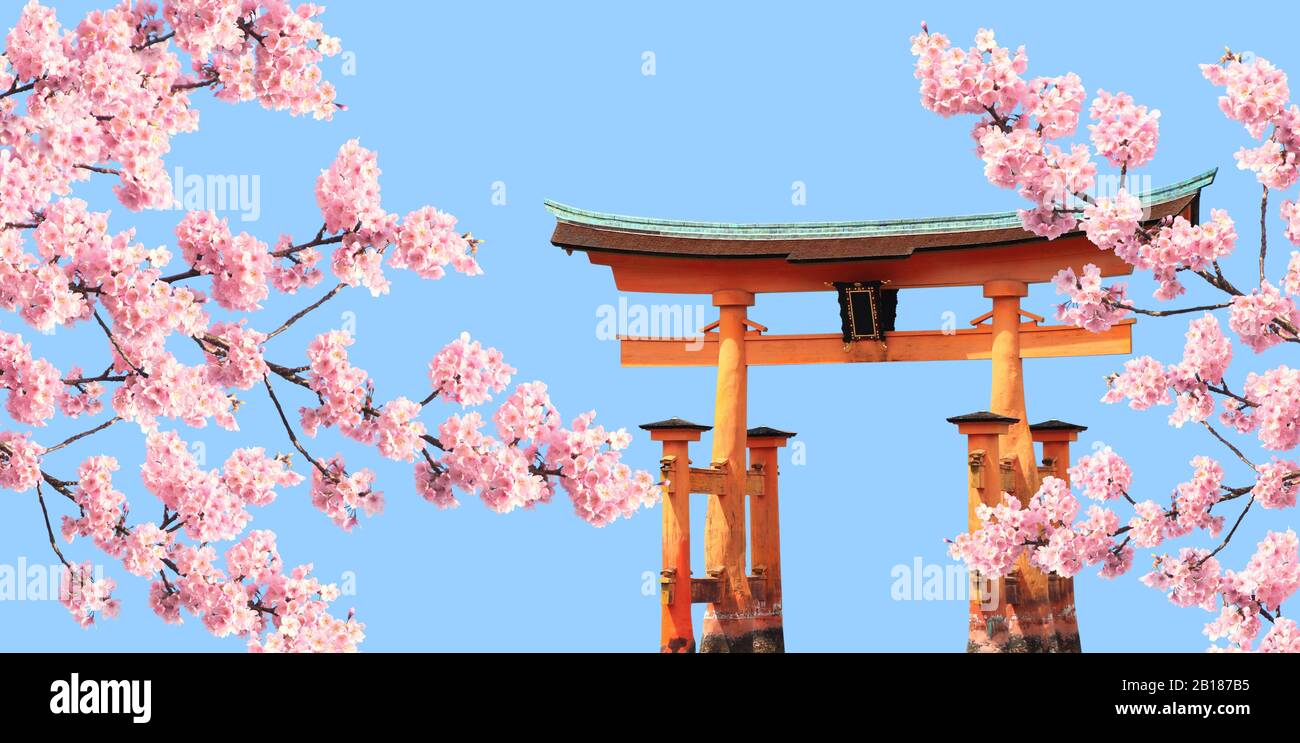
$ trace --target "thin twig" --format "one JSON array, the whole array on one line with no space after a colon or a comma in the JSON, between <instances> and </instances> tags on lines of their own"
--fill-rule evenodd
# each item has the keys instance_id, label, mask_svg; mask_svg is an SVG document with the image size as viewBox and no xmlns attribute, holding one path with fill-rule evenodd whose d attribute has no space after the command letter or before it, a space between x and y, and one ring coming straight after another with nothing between
<instances>
[{"instance_id":1,"label":"thin twig","mask_svg":"<svg viewBox=\"0 0 1300 743\"><path fill-rule=\"evenodd\" d=\"M299 441L273 389L268 377L264 376L264 385L274 405L291 442L298 451L325 476L332 481L336 480L335 476L321 463L308 452Z\"/></svg>"},{"instance_id":2,"label":"thin twig","mask_svg":"<svg viewBox=\"0 0 1300 743\"><path fill-rule=\"evenodd\" d=\"M39 481L36 486L38 498L44 518L47 533L51 547L61 562L68 570L72 571L72 566L64 556L58 546L52 527L48 511Z\"/></svg>"},{"instance_id":3,"label":"thin twig","mask_svg":"<svg viewBox=\"0 0 1300 743\"><path fill-rule=\"evenodd\" d=\"M63 448L81 439L99 432L109 427L122 420L118 415L95 427L72 436L60 443L44 450L45 455Z\"/></svg>"},{"instance_id":4,"label":"thin twig","mask_svg":"<svg viewBox=\"0 0 1300 743\"><path fill-rule=\"evenodd\" d=\"M1257 470L1257 466L1247 458L1240 450L1226 439L1207 421L1201 421L1202 425L1216 438L1233 452L1239 459L1253 470Z\"/></svg>"},{"instance_id":5,"label":"thin twig","mask_svg":"<svg viewBox=\"0 0 1300 743\"><path fill-rule=\"evenodd\" d=\"M318 300L295 314L288 319L278 328L267 335L267 341L275 337L283 332L311 312L318 308L338 294L338 293L348 285L341 282Z\"/></svg>"}]
</instances>

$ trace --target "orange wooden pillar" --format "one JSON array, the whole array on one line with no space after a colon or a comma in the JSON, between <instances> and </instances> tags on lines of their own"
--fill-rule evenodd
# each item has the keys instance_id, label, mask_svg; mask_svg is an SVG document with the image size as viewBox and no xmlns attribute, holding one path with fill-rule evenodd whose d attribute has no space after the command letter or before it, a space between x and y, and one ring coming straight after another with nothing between
<instances>
[{"instance_id":1,"label":"orange wooden pillar","mask_svg":"<svg viewBox=\"0 0 1300 743\"><path fill-rule=\"evenodd\" d=\"M700 648L702 652L752 652L753 605L746 568L746 511L745 507L747 406L746 308L754 304L754 295L748 291L724 290L713 293L713 304L719 308L717 380L712 463L725 469L724 494L709 494L705 534L706 570L720 581L720 596L706 608Z\"/></svg>"},{"instance_id":2,"label":"orange wooden pillar","mask_svg":"<svg viewBox=\"0 0 1300 743\"><path fill-rule=\"evenodd\" d=\"M1001 502L1004 485L1000 443L1017 419L983 411L946 419L958 426L958 433L968 437L968 529L974 531L982 526L976 510L982 504L994 506ZM972 571L970 596L967 652L1000 652L1013 649L1021 635L1015 603L1019 598L1019 583L1017 574L998 580L991 580Z\"/></svg>"},{"instance_id":3,"label":"orange wooden pillar","mask_svg":"<svg viewBox=\"0 0 1300 743\"><path fill-rule=\"evenodd\" d=\"M662 507L661 625L660 653L693 653L696 649L691 612L692 598L690 533L690 474L689 443L699 441L702 433L711 428L677 418L641 425L641 429L649 431L652 440L663 442L662 473L668 484Z\"/></svg>"},{"instance_id":4,"label":"orange wooden pillar","mask_svg":"<svg viewBox=\"0 0 1300 743\"><path fill-rule=\"evenodd\" d=\"M788 439L797 434L767 427L758 427L747 430L747 437L751 469L756 469L763 479L762 495L750 496L750 537L751 573L762 591L754 594L754 620L752 647L754 652L784 652L782 604L778 482L778 448L785 446Z\"/></svg>"},{"instance_id":5,"label":"orange wooden pillar","mask_svg":"<svg viewBox=\"0 0 1300 743\"><path fill-rule=\"evenodd\" d=\"M999 280L984 283L984 296L992 299L992 373L990 407L991 413L1015 419L999 442L1001 455L1011 470L1011 487L1005 488L1026 505L1040 485L1032 437L1027 421L1021 349L1021 316L1020 299L1028 295L1028 285L1021 281ZM1024 648L1017 642L1013 649L1042 653L1050 648L1052 633L1048 575L1029 564L1027 557L1022 556L1017 564L1018 623L1022 631Z\"/></svg>"},{"instance_id":6,"label":"orange wooden pillar","mask_svg":"<svg viewBox=\"0 0 1300 743\"><path fill-rule=\"evenodd\" d=\"M1052 612L1054 629L1051 649L1060 652L1081 652L1081 641L1078 627L1073 578L1049 576L1049 596ZM1049 420L1030 426L1033 440L1042 443L1043 462L1052 469L1055 476L1070 484L1069 468L1071 464L1070 443L1078 440L1078 435L1087 427L1056 420Z\"/></svg>"}]
</instances>

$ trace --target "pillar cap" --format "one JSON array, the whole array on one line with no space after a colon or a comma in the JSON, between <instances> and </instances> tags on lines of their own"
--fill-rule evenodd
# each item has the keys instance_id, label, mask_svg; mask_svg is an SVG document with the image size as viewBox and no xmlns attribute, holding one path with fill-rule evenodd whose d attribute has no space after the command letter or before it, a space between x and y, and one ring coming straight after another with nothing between
<instances>
[{"instance_id":1,"label":"pillar cap","mask_svg":"<svg viewBox=\"0 0 1300 743\"><path fill-rule=\"evenodd\" d=\"M1082 432L1088 430L1086 426L1069 423L1055 419L1051 419L1043 422L1030 425L1030 431L1059 431Z\"/></svg>"},{"instance_id":2,"label":"pillar cap","mask_svg":"<svg viewBox=\"0 0 1300 743\"><path fill-rule=\"evenodd\" d=\"M748 437L770 437L789 438L794 437L798 434L764 426L754 427L746 431Z\"/></svg>"},{"instance_id":3,"label":"pillar cap","mask_svg":"<svg viewBox=\"0 0 1300 743\"><path fill-rule=\"evenodd\" d=\"M1000 423L1009 425L1020 422L1018 418L1006 417L987 411L979 411L952 417L945 419L949 422L954 424L973 423Z\"/></svg>"},{"instance_id":4,"label":"pillar cap","mask_svg":"<svg viewBox=\"0 0 1300 743\"><path fill-rule=\"evenodd\" d=\"M796 436L795 432L789 432L764 426L747 429L746 446L752 449L771 449L784 447L789 438Z\"/></svg>"},{"instance_id":5,"label":"pillar cap","mask_svg":"<svg viewBox=\"0 0 1300 743\"><path fill-rule=\"evenodd\" d=\"M712 430L711 426L704 425L691 422L678 417L673 417L666 420L642 424L638 427L646 431L665 430L692 430L702 432Z\"/></svg>"},{"instance_id":6,"label":"pillar cap","mask_svg":"<svg viewBox=\"0 0 1300 743\"><path fill-rule=\"evenodd\" d=\"M696 424L678 417L674 417L665 420L644 424L638 427L649 432L652 440L657 441L699 441L703 432L711 430L711 426Z\"/></svg>"}]
</instances>

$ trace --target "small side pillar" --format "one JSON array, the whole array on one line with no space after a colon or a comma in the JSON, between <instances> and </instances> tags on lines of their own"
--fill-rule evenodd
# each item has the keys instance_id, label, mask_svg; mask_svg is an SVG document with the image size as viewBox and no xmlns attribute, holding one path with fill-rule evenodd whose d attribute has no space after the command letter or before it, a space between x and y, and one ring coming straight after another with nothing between
<instances>
[{"instance_id":1,"label":"small side pillar","mask_svg":"<svg viewBox=\"0 0 1300 743\"><path fill-rule=\"evenodd\" d=\"M668 482L662 508L661 630L660 653L694 653L696 649L691 613L690 476L689 443L699 441L703 432L712 428L675 418L639 426L650 433L651 439L663 443L662 478Z\"/></svg>"},{"instance_id":2,"label":"small side pillar","mask_svg":"<svg viewBox=\"0 0 1300 743\"><path fill-rule=\"evenodd\" d=\"M780 653L785 651L783 629L778 485L778 448L786 446L787 440L797 434L767 427L758 427L747 430L747 439L751 469L761 475L763 483L763 494L750 496L750 545L752 585L756 584L762 587L754 592L753 653Z\"/></svg>"},{"instance_id":3,"label":"small side pillar","mask_svg":"<svg viewBox=\"0 0 1300 743\"><path fill-rule=\"evenodd\" d=\"M1081 642L1078 627L1073 578L1049 576L1049 591L1053 622L1052 650L1059 652L1081 653ZM1071 463L1070 444L1078 440L1078 436L1086 427L1053 419L1029 426L1034 442L1042 444L1043 464L1053 471L1053 475L1070 485L1069 467Z\"/></svg>"},{"instance_id":4,"label":"small side pillar","mask_svg":"<svg viewBox=\"0 0 1300 743\"><path fill-rule=\"evenodd\" d=\"M967 652L1011 652L1022 649L1025 644L1016 604L1019 600L1018 571L1002 579L988 579L972 571L971 580ZM1018 419L982 411L946 419L957 425L959 433L968 438L968 528L973 531L982 526L976 511L981 504L992 506L999 504L1004 490L1000 443L1012 425L1018 423Z\"/></svg>"}]
</instances>

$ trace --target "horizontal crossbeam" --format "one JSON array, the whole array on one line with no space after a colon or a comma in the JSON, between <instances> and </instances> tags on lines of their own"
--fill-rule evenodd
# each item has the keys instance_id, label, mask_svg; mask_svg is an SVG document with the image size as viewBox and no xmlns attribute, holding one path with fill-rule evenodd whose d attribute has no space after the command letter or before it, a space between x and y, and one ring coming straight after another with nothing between
<instances>
[{"instance_id":1,"label":"horizontal crossbeam","mask_svg":"<svg viewBox=\"0 0 1300 743\"><path fill-rule=\"evenodd\" d=\"M721 600L723 587L720 577L694 577L690 578L691 590L691 603L715 603ZM751 594L759 601L767 601L767 579L763 576L747 576Z\"/></svg>"},{"instance_id":2,"label":"horizontal crossbeam","mask_svg":"<svg viewBox=\"0 0 1300 743\"><path fill-rule=\"evenodd\" d=\"M725 495L726 482L725 477L725 470L712 468L690 468L690 493L698 494ZM746 473L745 494L752 496L763 496L765 480L761 473L750 471ZM667 488L668 494L674 495L678 492L675 483L670 479Z\"/></svg>"},{"instance_id":3,"label":"horizontal crossbeam","mask_svg":"<svg viewBox=\"0 0 1300 743\"><path fill-rule=\"evenodd\" d=\"M990 359L993 334L991 325L959 330L898 331L885 334L884 342L865 340L846 345L839 334L764 335L752 333L746 335L746 359L749 366L793 364L853 363ZM1021 357L1026 358L1044 358L1130 354L1132 349L1132 320L1126 320L1103 332L1095 333L1072 326L1043 326L1027 323L1020 325ZM716 366L718 354L717 334L707 334L704 338L681 340L621 338L621 364L628 367Z\"/></svg>"}]
</instances>

